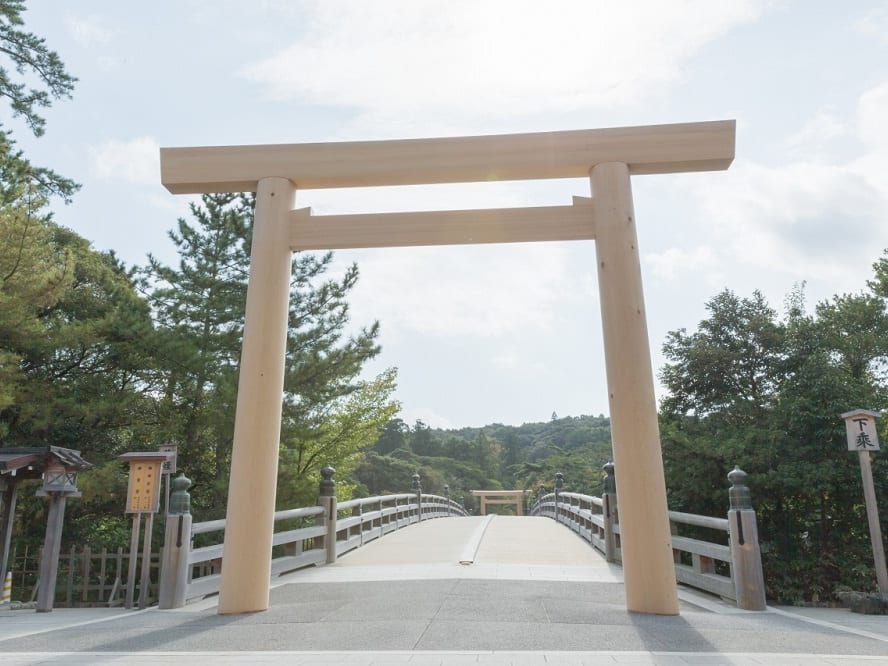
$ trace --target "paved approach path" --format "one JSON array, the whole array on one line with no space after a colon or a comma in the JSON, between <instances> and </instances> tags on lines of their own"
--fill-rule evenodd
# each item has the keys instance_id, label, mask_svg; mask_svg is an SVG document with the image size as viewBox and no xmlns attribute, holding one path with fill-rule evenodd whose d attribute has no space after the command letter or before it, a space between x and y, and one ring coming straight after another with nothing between
<instances>
[{"instance_id":1,"label":"paved approach path","mask_svg":"<svg viewBox=\"0 0 888 666\"><path fill-rule=\"evenodd\" d=\"M771 609L762 613L742 612L704 595L681 591L681 615L673 618L626 613L620 568L610 566L574 534L546 518L439 519L400 530L345 556L337 564L295 573L280 579L271 592L271 607L267 612L236 616L218 616L212 599L176 611L101 609L60 609L44 615L26 611L0 611L0 663L11 666L42 664L256 664L567 664L888 664L888 616L852 616L848 611Z\"/></svg>"}]
</instances>

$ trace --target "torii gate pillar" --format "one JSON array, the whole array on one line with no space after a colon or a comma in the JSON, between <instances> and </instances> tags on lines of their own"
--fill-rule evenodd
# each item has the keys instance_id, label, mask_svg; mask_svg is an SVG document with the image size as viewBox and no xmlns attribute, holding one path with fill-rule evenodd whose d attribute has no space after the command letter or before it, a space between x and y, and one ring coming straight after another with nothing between
<instances>
[{"instance_id":1,"label":"torii gate pillar","mask_svg":"<svg viewBox=\"0 0 888 666\"><path fill-rule=\"evenodd\" d=\"M265 178L258 182L253 231L243 344L240 364L234 436L227 508L219 607L219 614L250 612L268 609L269 587L279 451L292 258L289 243L289 215L294 205L295 186L286 178Z\"/></svg>"},{"instance_id":2,"label":"torii gate pillar","mask_svg":"<svg viewBox=\"0 0 888 666\"><path fill-rule=\"evenodd\" d=\"M628 167L622 163L603 163L593 167L590 174L596 223L596 252L614 460L618 476L617 488L627 609L645 613L679 614L654 385L647 327L635 220Z\"/></svg>"},{"instance_id":3,"label":"torii gate pillar","mask_svg":"<svg viewBox=\"0 0 888 666\"><path fill-rule=\"evenodd\" d=\"M561 240L596 240L614 456L616 463L627 609L643 613L678 614L678 609L652 371L629 175L726 170L734 158L735 121L726 121L513 135L366 142L161 149L162 182L172 194L257 191L257 200L234 439L219 613L240 613L267 609L286 341L291 250L299 250ZM292 210L295 187L307 189L579 177L591 177L593 200L576 199L572 205L532 208L315 216L308 210Z\"/></svg>"}]
</instances>

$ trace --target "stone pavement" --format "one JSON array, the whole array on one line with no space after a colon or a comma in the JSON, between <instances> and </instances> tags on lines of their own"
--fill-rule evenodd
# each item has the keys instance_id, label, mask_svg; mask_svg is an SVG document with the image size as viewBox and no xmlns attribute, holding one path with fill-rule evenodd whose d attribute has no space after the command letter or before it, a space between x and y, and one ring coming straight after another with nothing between
<instances>
[{"instance_id":1,"label":"stone pavement","mask_svg":"<svg viewBox=\"0 0 888 666\"><path fill-rule=\"evenodd\" d=\"M0 611L0 663L15 666L22 664L241 664L541 664L888 664L888 616L859 616L844 610L772 608L762 613L743 612L705 595L682 590L680 617L665 617L627 613L618 568L607 565L576 537L548 519L495 519L487 526L470 566L455 563L479 529L480 519L453 519L415 526L385 537L341 559L338 564L295 573L281 579L271 592L271 606L267 612L234 616L218 616L212 598L176 611L101 609L59 609L45 615L28 611ZM445 538L435 528L451 532Z\"/></svg>"}]
</instances>

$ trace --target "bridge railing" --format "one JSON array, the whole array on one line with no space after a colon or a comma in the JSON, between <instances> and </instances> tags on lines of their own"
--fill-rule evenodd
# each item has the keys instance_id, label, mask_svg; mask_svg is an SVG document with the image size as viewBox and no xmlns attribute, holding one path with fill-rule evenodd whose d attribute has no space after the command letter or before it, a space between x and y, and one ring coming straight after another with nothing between
<instances>
[{"instance_id":1,"label":"bridge railing","mask_svg":"<svg viewBox=\"0 0 888 666\"><path fill-rule=\"evenodd\" d=\"M751 610L765 610L764 585L756 522L745 473L737 467L728 476L732 483L728 519L669 511L676 581L735 601L740 608ZM605 491L601 497L563 491L563 475L556 474L555 492L546 494L541 492L531 508L531 514L552 518L570 528L603 553L608 562L621 562L620 526L613 464L605 464Z\"/></svg>"},{"instance_id":2,"label":"bridge railing","mask_svg":"<svg viewBox=\"0 0 888 666\"><path fill-rule=\"evenodd\" d=\"M336 543L337 555L341 555L405 526L424 520L461 515L466 515L464 508L447 497L428 494L404 493L364 498L338 503L336 533Z\"/></svg>"},{"instance_id":3,"label":"bridge railing","mask_svg":"<svg viewBox=\"0 0 888 666\"><path fill-rule=\"evenodd\" d=\"M334 470L330 467L324 467L318 506L296 508L275 512L271 569L272 578L302 568L336 562L337 557L396 530L421 521L446 517L467 515L463 507L446 496L422 493L418 475L414 475L413 492L356 499L338 503L335 494ZM163 609L183 607L187 601L218 592L220 587L225 519L201 522L192 524L187 489L191 482L181 476L172 483L184 480L172 494L162 559L159 607ZM215 535L213 544L194 547L193 540L196 535Z\"/></svg>"},{"instance_id":4,"label":"bridge railing","mask_svg":"<svg viewBox=\"0 0 888 666\"><path fill-rule=\"evenodd\" d=\"M669 511L669 515L672 532L672 545L674 557L676 581L715 594L738 602L738 596L734 584L731 568L733 561L730 546L719 542L729 540L730 532L728 519ZM703 528L709 532L719 534L713 541L679 535L682 530L681 526Z\"/></svg>"}]
</instances>

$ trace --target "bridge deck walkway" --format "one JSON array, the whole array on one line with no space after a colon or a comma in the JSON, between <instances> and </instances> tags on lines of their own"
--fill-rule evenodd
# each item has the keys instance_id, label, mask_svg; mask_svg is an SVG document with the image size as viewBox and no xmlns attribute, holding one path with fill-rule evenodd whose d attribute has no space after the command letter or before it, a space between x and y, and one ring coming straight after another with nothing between
<instances>
[{"instance_id":1,"label":"bridge deck walkway","mask_svg":"<svg viewBox=\"0 0 888 666\"><path fill-rule=\"evenodd\" d=\"M212 598L176 611L102 609L60 610L47 614L0 612L0 662L13 666L28 664L175 664L179 666L244 663L287 664L507 664L775 664L838 665L888 663L888 617L855 617L836 611L801 614L778 608L755 614L682 592L680 617L659 617L626 612L620 574L571 532L547 519L498 517L489 522L470 566L458 564L472 544L482 519L433 520L391 534L343 557L337 564L289 574L271 592L271 608L266 612L235 616L218 616Z\"/></svg>"},{"instance_id":2,"label":"bridge deck walkway","mask_svg":"<svg viewBox=\"0 0 888 666\"><path fill-rule=\"evenodd\" d=\"M286 578L286 582L343 582L347 581L480 578L518 580L586 581L622 583L622 570L619 566L607 563L601 555L573 533L547 518L526 517L489 516L427 521L390 534L342 557L335 564L300 572ZM472 564L460 564L471 555Z\"/></svg>"}]
</instances>

